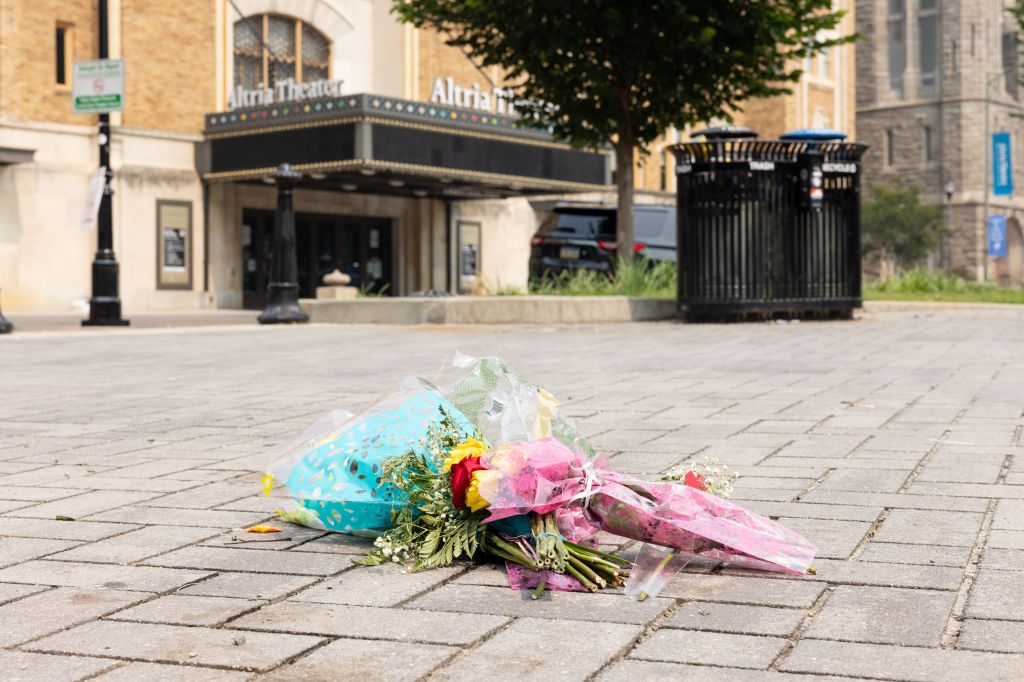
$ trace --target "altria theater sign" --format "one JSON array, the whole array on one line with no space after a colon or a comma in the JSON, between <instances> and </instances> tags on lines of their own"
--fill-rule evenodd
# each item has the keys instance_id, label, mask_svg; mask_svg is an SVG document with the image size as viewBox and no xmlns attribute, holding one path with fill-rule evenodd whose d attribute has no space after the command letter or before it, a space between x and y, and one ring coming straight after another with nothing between
<instances>
[{"instance_id":1,"label":"altria theater sign","mask_svg":"<svg viewBox=\"0 0 1024 682\"><path fill-rule=\"evenodd\" d=\"M437 77L434 81L429 101L435 104L486 111L493 113L512 115L516 114L514 95L512 90L498 87L493 87L489 92L480 88L479 84L474 84L469 87L461 87L455 84L453 77Z\"/></svg>"},{"instance_id":2,"label":"altria theater sign","mask_svg":"<svg viewBox=\"0 0 1024 682\"><path fill-rule=\"evenodd\" d=\"M240 86L233 88L229 95L228 102L228 109L247 108L287 102L337 96L341 94L342 79L320 79L313 81L301 83L296 83L294 79L289 78L275 84L273 88L264 88L261 83L257 89L247 89Z\"/></svg>"},{"instance_id":3,"label":"altria theater sign","mask_svg":"<svg viewBox=\"0 0 1024 682\"><path fill-rule=\"evenodd\" d=\"M343 79L323 79L300 83L290 78L277 83L272 87L265 87L261 84L256 89L248 89L241 86L234 87L229 94L227 106L228 110L265 106L282 103L338 96L342 94ZM507 115L517 115L515 103L523 100L516 99L512 90L498 87L485 90L475 83L468 87L457 86L452 77L436 77L428 100L432 103L446 106L472 109Z\"/></svg>"}]
</instances>

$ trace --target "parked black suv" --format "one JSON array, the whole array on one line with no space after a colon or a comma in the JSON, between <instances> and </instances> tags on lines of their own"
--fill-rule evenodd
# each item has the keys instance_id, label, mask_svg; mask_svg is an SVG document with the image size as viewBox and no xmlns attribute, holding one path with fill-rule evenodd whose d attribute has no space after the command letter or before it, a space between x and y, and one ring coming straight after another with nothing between
<instances>
[{"instance_id":1,"label":"parked black suv","mask_svg":"<svg viewBox=\"0 0 1024 682\"><path fill-rule=\"evenodd\" d=\"M545 273L556 274L565 270L588 269L607 272L611 270L617 254L616 240L617 208L565 206L556 208L544 222L531 240L530 275L535 278L543 277ZM676 260L676 210L674 206L652 205L636 205L634 209L634 249L636 253L655 261Z\"/></svg>"}]
</instances>

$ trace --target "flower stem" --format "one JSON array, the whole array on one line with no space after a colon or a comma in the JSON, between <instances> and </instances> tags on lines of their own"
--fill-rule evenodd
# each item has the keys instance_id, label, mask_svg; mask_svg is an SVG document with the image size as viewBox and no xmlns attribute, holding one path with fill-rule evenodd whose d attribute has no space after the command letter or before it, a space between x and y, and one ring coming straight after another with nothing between
<instances>
[{"instance_id":1,"label":"flower stem","mask_svg":"<svg viewBox=\"0 0 1024 682\"><path fill-rule=\"evenodd\" d=\"M546 575L543 575L540 581L534 589L531 595L531 600L538 600L546 586Z\"/></svg>"}]
</instances>

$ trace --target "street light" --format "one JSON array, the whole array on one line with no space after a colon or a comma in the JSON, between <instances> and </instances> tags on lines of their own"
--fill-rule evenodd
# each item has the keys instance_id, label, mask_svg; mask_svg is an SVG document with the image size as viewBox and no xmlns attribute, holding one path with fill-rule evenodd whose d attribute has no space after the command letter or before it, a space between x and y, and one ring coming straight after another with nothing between
<instances>
[{"instance_id":1,"label":"street light","mask_svg":"<svg viewBox=\"0 0 1024 682\"><path fill-rule=\"evenodd\" d=\"M944 268L947 275L952 274L952 246L951 242L952 220L952 202L955 191L955 184L953 178L949 177L946 181L944 187L944 191L946 199L946 229L944 237L944 245L943 252Z\"/></svg>"},{"instance_id":2,"label":"street light","mask_svg":"<svg viewBox=\"0 0 1024 682\"><path fill-rule=\"evenodd\" d=\"M296 252L295 219L293 200L293 190L301 176L287 163L282 163L274 174L270 176L278 189L278 198L274 229L272 260L268 302L258 321L262 324L307 322L308 317L298 304L297 259Z\"/></svg>"},{"instance_id":3,"label":"street light","mask_svg":"<svg viewBox=\"0 0 1024 682\"><path fill-rule=\"evenodd\" d=\"M102 112L99 116L99 164L104 170L104 184L98 214L98 225L97 248L92 265L92 287L88 319L82 321L82 326L125 326L131 323L121 317L121 302L119 296L119 268L113 248L112 221L112 197L111 180L113 175L110 165L110 115ZM107 0L99 0L98 8L99 20L99 59L108 59L108 25Z\"/></svg>"}]
</instances>

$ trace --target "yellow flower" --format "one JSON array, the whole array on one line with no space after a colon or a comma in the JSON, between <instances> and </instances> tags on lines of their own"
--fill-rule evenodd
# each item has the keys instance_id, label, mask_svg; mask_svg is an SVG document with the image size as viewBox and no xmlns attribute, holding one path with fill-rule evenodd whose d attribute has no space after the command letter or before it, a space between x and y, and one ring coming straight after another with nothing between
<instances>
[{"instance_id":1,"label":"yellow flower","mask_svg":"<svg viewBox=\"0 0 1024 682\"><path fill-rule=\"evenodd\" d=\"M480 495L479 488L481 483L494 478L501 478L498 472L482 469L473 472L470 484L466 491L465 499L466 505L474 512L485 508L489 506L489 502Z\"/></svg>"},{"instance_id":2,"label":"yellow flower","mask_svg":"<svg viewBox=\"0 0 1024 682\"><path fill-rule=\"evenodd\" d=\"M480 441L474 438L468 438L466 441L456 446L449 452L449 456L445 459L444 466L446 471L450 471L451 467L457 463L468 457L479 457L487 450L487 446Z\"/></svg>"}]
</instances>

